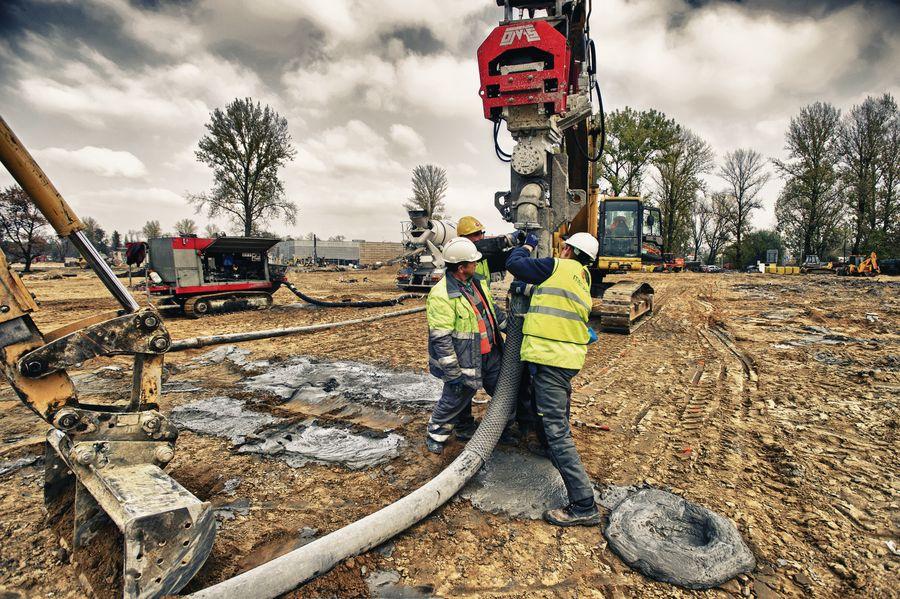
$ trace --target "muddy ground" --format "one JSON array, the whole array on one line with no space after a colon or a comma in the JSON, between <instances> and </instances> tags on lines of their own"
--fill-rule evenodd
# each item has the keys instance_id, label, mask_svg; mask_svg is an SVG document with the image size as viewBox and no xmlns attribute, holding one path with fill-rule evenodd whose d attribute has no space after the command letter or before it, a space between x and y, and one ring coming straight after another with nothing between
<instances>
[{"instance_id":1,"label":"muddy ground","mask_svg":"<svg viewBox=\"0 0 900 599\"><path fill-rule=\"evenodd\" d=\"M572 412L576 442L591 478L599 483L644 484L670 489L733 520L758 559L757 571L711 591L687 591L649 580L628 569L609 551L599 528L559 529L537 521L487 513L458 498L386 546L353 559L291 595L297 597L366 596L376 587L384 596L547 597L896 596L900 545L897 432L900 396L900 288L898 281L809 276L693 274L645 275L656 289L657 314L630 337L601 334L575 384ZM345 404L286 402L274 392L248 390L245 380L303 356L326 361L341 360L422 373L427 367L425 317L422 313L324 333L248 343L250 366L229 359L198 361L205 349L169 356L164 411L220 396L244 401L247 409L294 423L339 427L353 434L379 439L391 434L405 438L398 455L373 466L352 469L339 463L298 465L262 454L231 451L232 439L184 430L169 472L196 495L218 507L219 530L212 556L187 590L198 589L252 567L374 511L423 484L453 459L462 446L454 441L441 457L427 453L421 441L428 403ZM82 597L72 558L47 526L43 513L41 461L2 471L40 455L44 426L5 387L0 396L0 596ZM347 319L364 311L351 309L307 309L283 289L270 311L165 321L173 338ZM81 270L76 277L52 278L39 274L25 278L42 307L34 318L43 331L114 306L96 280ZM390 270L293 274L300 289L324 297L387 298L395 294ZM124 392L129 379L126 359L100 359L73 373L83 395L105 397ZM93 585L103 595L116 573L102 573Z\"/></svg>"}]
</instances>

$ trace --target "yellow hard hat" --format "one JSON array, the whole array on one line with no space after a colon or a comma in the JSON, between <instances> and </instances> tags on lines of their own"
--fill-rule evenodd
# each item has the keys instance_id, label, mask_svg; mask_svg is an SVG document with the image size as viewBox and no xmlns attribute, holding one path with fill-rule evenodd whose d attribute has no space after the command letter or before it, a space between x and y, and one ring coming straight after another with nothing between
<instances>
[{"instance_id":1,"label":"yellow hard hat","mask_svg":"<svg viewBox=\"0 0 900 599\"><path fill-rule=\"evenodd\" d=\"M471 216L463 216L460 220L457 227L457 235L464 236L484 231L484 227L480 221Z\"/></svg>"}]
</instances>

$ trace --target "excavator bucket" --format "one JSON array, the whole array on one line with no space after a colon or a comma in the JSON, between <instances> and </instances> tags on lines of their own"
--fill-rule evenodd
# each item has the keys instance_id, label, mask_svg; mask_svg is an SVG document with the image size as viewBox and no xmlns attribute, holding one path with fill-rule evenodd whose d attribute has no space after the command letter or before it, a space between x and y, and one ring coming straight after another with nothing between
<instances>
[{"instance_id":1,"label":"excavator bucket","mask_svg":"<svg viewBox=\"0 0 900 599\"><path fill-rule=\"evenodd\" d=\"M606 288L603 294L599 309L594 311L601 315L601 331L630 334L652 314L654 289L647 283L628 281L620 281Z\"/></svg>"},{"instance_id":2,"label":"excavator bucket","mask_svg":"<svg viewBox=\"0 0 900 599\"><path fill-rule=\"evenodd\" d=\"M121 532L124 540L124 553L122 577L124 599L139 599L164 596L178 592L199 570L211 551L215 534L215 521L209 503L202 502L153 463L128 464L114 457L117 449L123 454L146 451L161 454L167 451L167 446L144 442L74 442L65 434L53 428L48 435L45 468L45 500L51 520L57 520L66 509L73 509L73 551L84 549L107 522L112 521ZM138 443L144 447L126 447ZM127 446L109 448L109 444Z\"/></svg>"}]
</instances>

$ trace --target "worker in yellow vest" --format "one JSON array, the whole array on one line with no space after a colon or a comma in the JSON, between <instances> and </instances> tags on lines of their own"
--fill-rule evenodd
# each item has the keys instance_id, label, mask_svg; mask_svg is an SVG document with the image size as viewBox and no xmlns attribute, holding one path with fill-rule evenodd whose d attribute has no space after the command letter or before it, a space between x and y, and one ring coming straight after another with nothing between
<instances>
[{"instance_id":1,"label":"worker in yellow vest","mask_svg":"<svg viewBox=\"0 0 900 599\"><path fill-rule=\"evenodd\" d=\"M516 278L511 287L511 292L531 295L530 305L523 322L523 338L520 355L532 377L534 409L539 420L538 432L546 454L560 473L566 488L569 502L567 506L546 511L543 518L552 524L563 526L600 524L600 515L594 499L593 489L574 443L569 422L571 381L584 364L588 344L597 339L595 333L587 325L592 303L590 291L591 283L588 267L596 261L599 245L595 237L587 233L576 233L567 240L559 258L531 258L530 254L539 242L532 233L526 237L522 246L512 250L505 266Z\"/></svg>"},{"instance_id":2,"label":"worker in yellow vest","mask_svg":"<svg viewBox=\"0 0 900 599\"><path fill-rule=\"evenodd\" d=\"M426 301L426 313L429 331L429 371L444 382L442 394L434 408L426 430L426 448L433 453L440 454L451 433L464 442L471 438L478 425L471 412L472 400L478 389L483 387L489 395L493 395L499 377L502 358L502 342L501 331L505 329L506 314L494 305L488 280L476 273L477 264L483 258L470 239L456 237L446 244L442 253L446 268L445 276L431 288Z\"/></svg>"},{"instance_id":3,"label":"worker in yellow vest","mask_svg":"<svg viewBox=\"0 0 900 599\"><path fill-rule=\"evenodd\" d=\"M483 255L477 264L476 273L491 283L491 274L490 263L502 264L509 249L521 242L526 234L520 231L496 237L486 237L484 227L478 219L472 216L462 216L457 226L457 234L468 239L474 243L477 250ZM495 272L502 272L502 268L496 268Z\"/></svg>"}]
</instances>

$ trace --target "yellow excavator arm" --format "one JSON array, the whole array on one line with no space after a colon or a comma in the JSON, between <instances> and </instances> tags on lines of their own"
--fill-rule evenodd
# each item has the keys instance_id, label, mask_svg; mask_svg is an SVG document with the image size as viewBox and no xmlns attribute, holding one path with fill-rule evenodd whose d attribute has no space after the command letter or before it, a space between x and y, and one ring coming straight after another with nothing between
<instances>
[{"instance_id":1,"label":"yellow excavator arm","mask_svg":"<svg viewBox=\"0 0 900 599\"><path fill-rule=\"evenodd\" d=\"M96 315L42 335L30 316L38 306L0 250L0 369L23 403L52 426L47 441L45 468L45 499L51 520L61 518L63 510L74 509L73 549L77 551L89 544L101 525L110 519L124 534L123 596L130 599L156 597L177 592L191 579L210 554L216 527L210 505L196 498L162 470L174 456L174 444L179 432L157 409L164 355L172 343L161 317L153 307L141 307L83 233L84 225L3 119L0 116L0 160L59 235L70 240L120 305L121 310ZM134 357L134 376L130 396L110 405L81 404L67 369L99 356L130 355Z\"/></svg>"}]
</instances>

